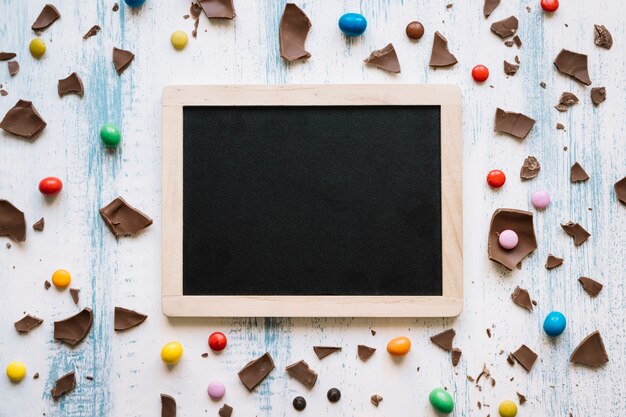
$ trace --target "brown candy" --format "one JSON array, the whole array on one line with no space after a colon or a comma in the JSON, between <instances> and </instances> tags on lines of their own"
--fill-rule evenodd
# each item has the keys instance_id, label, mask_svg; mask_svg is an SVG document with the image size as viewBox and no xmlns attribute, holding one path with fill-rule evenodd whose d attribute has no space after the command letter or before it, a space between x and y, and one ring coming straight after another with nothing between
<instances>
[{"instance_id":1,"label":"brown candy","mask_svg":"<svg viewBox=\"0 0 626 417\"><path fill-rule=\"evenodd\" d=\"M406 27L405 31L407 36L411 39L416 40L421 39L424 34L425 30L424 27L421 22L417 21L411 21Z\"/></svg>"}]
</instances>

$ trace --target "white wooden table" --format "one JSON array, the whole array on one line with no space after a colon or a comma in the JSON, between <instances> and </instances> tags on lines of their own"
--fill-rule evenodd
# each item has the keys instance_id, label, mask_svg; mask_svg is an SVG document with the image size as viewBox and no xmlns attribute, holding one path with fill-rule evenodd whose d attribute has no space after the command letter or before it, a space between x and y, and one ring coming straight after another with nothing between
<instances>
[{"instance_id":1,"label":"white wooden table","mask_svg":"<svg viewBox=\"0 0 626 417\"><path fill-rule=\"evenodd\" d=\"M482 0L457 1L446 11L447 1L307 1L298 3L314 23L306 45L313 58L290 65L279 59L278 25L284 1L236 1L238 16L233 22L210 22L202 15L198 35L183 52L173 51L168 36L180 28L190 33L194 20L181 17L188 12L189 0L148 0L142 9L111 11L113 0L77 1L55 0L63 17L42 34L49 50L39 62L28 54L31 25L46 1L3 0L0 5L0 50L17 52L22 70L13 78L0 66L0 81L10 95L0 98L0 115L21 99L32 100L49 125L34 144L0 133L0 196L25 211L29 228L26 242L7 248L1 237L0 366L17 359L27 364L28 377L18 385L0 377L0 416L159 416L159 393L169 393L177 399L179 416L215 416L221 404L210 401L205 390L211 380L222 380L228 389L224 401L236 408L234 416L299 416L290 404L295 395L306 396L308 416L432 416L426 395L434 386L447 386L456 400L455 416L496 416L498 403L522 393L529 399L518 415L552 417L618 415L626 410L625 278L626 208L617 202L612 184L626 174L626 101L624 3L613 0L565 0L554 17L543 15L537 1L506 0L487 21L482 15ZM160 219L161 88L170 84L321 83L376 83L448 83L461 85L464 94L465 310L457 319L202 319L168 320L160 311L160 256ZM549 209L534 216L539 248L524 262L522 270L509 273L487 260L486 238L490 217L497 207L531 209L530 194L538 188L546 188L554 199ZM115 239L102 222L97 210L119 195L154 218L155 224L137 237ZM608 101L594 109L588 89L556 72L551 63L561 47L588 54L593 85L607 87ZM88 339L73 350L52 340L52 321L72 315L86 305L94 308L95 322ZM569 355L583 337L599 328L611 361L598 371L569 364ZM538 121L525 142L492 133L495 107L524 112ZM248 393L235 375L247 361L267 351L273 355L278 368L252 393ZM451 69L433 70L427 67L434 30L442 32L460 63ZM364 65L363 58L392 41L403 66L398 77ZM508 48L488 29L492 22L513 14L519 18L522 49ZM370 25L362 38L347 41L336 27L339 16L348 10L364 13ZM122 334L113 333L113 308L118 305L150 314L141 327ZM430 343L429 336L451 326L457 330L455 344L464 350L460 365L453 369L447 353ZM285 365L304 358L320 375L316 386L310 393L283 371ZM73 286L81 289L79 308L66 291L44 290L43 283L59 267L73 272ZM524 342L541 357L531 372L509 366L500 351L514 351ZM123 130L123 145L113 153L103 150L97 132L104 122L117 123ZM540 330L544 316L554 308L568 316L567 331L552 341ZM85 85L85 97L57 97L57 80L77 70ZM78 388L56 403L48 394L56 378L72 369L77 371ZM158 358L162 343L178 339L186 346L182 362L169 371ZM396 362L384 351L387 340L398 335L409 335L414 345L408 357ZM593 235L586 244L576 248L558 224L570 220L582 223ZM63 179L65 187L59 197L46 201L37 190L38 180L51 174ZM222 354L202 358L208 335L218 329L228 334L229 346ZM113 46L133 51L137 58L121 77L115 73L110 57ZM517 173L526 155L536 155L543 167L538 178L522 184ZM510 294L517 284L528 289L538 305L532 314L512 304ZM26 335L18 335L12 324L26 312L46 319L43 325ZM593 44L593 23L606 24L616 41L610 52ZM495 167L509 174L505 188L494 192L485 185L484 175ZM585 274L606 284L596 300L584 293L576 279ZM498 384L478 390L465 376L479 374L485 362ZM426 36L414 44L403 35L405 25L416 18L425 23ZM562 91L573 91L582 102L560 114L553 107ZM588 183L569 184L569 168L577 160L592 175ZM469 72L477 62L489 66L492 75L484 86L473 83ZM344 346L344 350L319 362L310 346L319 344ZM507 79L502 70L502 59L512 60L517 53L522 61L518 74ZM367 364L355 357L359 342L380 349ZM563 267L549 272L543 266L548 252L566 258ZM341 402L331 405L324 396L330 387L341 388ZM99 35L84 41L81 36L96 22L103 28ZM37 234L29 226L44 215L46 230ZM368 401L375 392L385 398L378 409ZM566 131L556 131L555 122L565 123Z\"/></svg>"}]
</instances>

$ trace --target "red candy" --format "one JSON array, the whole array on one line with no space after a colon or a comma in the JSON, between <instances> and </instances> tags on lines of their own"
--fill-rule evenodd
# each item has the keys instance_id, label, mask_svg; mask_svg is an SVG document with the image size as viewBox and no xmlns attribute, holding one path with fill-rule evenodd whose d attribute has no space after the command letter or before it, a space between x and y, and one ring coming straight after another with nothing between
<instances>
[{"instance_id":1,"label":"red candy","mask_svg":"<svg viewBox=\"0 0 626 417\"><path fill-rule=\"evenodd\" d=\"M491 188L499 188L503 186L505 184L506 178L505 173L500 170L493 170L488 173L487 178L487 182Z\"/></svg>"},{"instance_id":2,"label":"red candy","mask_svg":"<svg viewBox=\"0 0 626 417\"><path fill-rule=\"evenodd\" d=\"M472 70L472 75L473 79L477 82L483 82L487 80L489 76L489 71L487 67L479 64L475 66Z\"/></svg>"},{"instance_id":3,"label":"red candy","mask_svg":"<svg viewBox=\"0 0 626 417\"><path fill-rule=\"evenodd\" d=\"M208 340L209 347L214 351L220 351L224 349L226 347L227 343L227 339L225 335L223 333L219 332L215 332L210 335L210 336Z\"/></svg>"},{"instance_id":4,"label":"red candy","mask_svg":"<svg viewBox=\"0 0 626 417\"><path fill-rule=\"evenodd\" d=\"M544 11L549 12L554 12L558 9L559 5L559 1L557 0L541 0L541 6Z\"/></svg>"},{"instance_id":5,"label":"red candy","mask_svg":"<svg viewBox=\"0 0 626 417\"><path fill-rule=\"evenodd\" d=\"M39 186L39 190L42 194L47 195L51 195L59 193L62 189L63 185L61 179L54 177L46 177L40 181Z\"/></svg>"}]
</instances>

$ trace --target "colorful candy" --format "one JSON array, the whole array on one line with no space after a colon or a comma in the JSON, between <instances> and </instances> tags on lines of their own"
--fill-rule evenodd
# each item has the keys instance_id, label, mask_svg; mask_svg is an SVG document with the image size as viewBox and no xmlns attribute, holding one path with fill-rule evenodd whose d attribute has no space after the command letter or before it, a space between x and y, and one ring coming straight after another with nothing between
<instances>
[{"instance_id":1,"label":"colorful candy","mask_svg":"<svg viewBox=\"0 0 626 417\"><path fill-rule=\"evenodd\" d=\"M501 232L498 237L500 246L508 250L512 250L518 245L519 239L518 234L513 231L508 229Z\"/></svg>"},{"instance_id":2,"label":"colorful candy","mask_svg":"<svg viewBox=\"0 0 626 417\"><path fill-rule=\"evenodd\" d=\"M39 183L39 190L42 194L47 195L51 195L59 193L62 189L63 185L61 180L56 177L47 177L42 179Z\"/></svg>"},{"instance_id":3,"label":"colorful candy","mask_svg":"<svg viewBox=\"0 0 626 417\"><path fill-rule=\"evenodd\" d=\"M107 123L102 126L100 130L100 135L101 139L105 146L110 147L117 147L121 141L121 133L117 127L111 123Z\"/></svg>"},{"instance_id":4,"label":"colorful candy","mask_svg":"<svg viewBox=\"0 0 626 417\"><path fill-rule=\"evenodd\" d=\"M435 388L430 392L429 396L429 400L433 408L439 412L446 414L450 414L454 409L454 401L450 393L442 388Z\"/></svg>"},{"instance_id":5,"label":"colorful candy","mask_svg":"<svg viewBox=\"0 0 626 417\"><path fill-rule=\"evenodd\" d=\"M516 404L512 401L508 400L505 400L500 403L498 410L501 417L515 417L517 414L517 408Z\"/></svg>"},{"instance_id":6,"label":"colorful candy","mask_svg":"<svg viewBox=\"0 0 626 417\"><path fill-rule=\"evenodd\" d=\"M213 381L208 385L207 392L210 398L215 401L220 400L225 394L225 385L218 381Z\"/></svg>"},{"instance_id":7,"label":"colorful candy","mask_svg":"<svg viewBox=\"0 0 626 417\"><path fill-rule=\"evenodd\" d=\"M183 347L181 343L176 341L168 343L164 345L161 351L161 357L162 361L169 365L174 365L178 363L183 354Z\"/></svg>"},{"instance_id":8,"label":"colorful candy","mask_svg":"<svg viewBox=\"0 0 626 417\"><path fill-rule=\"evenodd\" d=\"M541 0L541 6L543 10L550 13L554 12L558 9L559 5L559 1L557 0Z\"/></svg>"},{"instance_id":9,"label":"colorful candy","mask_svg":"<svg viewBox=\"0 0 626 417\"><path fill-rule=\"evenodd\" d=\"M406 35L411 39L416 40L420 39L424 34L425 30L423 24L418 21L411 21L407 26L405 32L406 30Z\"/></svg>"},{"instance_id":10,"label":"colorful candy","mask_svg":"<svg viewBox=\"0 0 626 417\"><path fill-rule=\"evenodd\" d=\"M145 2L145 0L124 0L127 5L131 7L138 7L142 6Z\"/></svg>"},{"instance_id":11,"label":"colorful candy","mask_svg":"<svg viewBox=\"0 0 626 417\"><path fill-rule=\"evenodd\" d=\"M560 312L556 311L551 311L546 317L543 324L543 328L546 334L552 337L556 337L563 333L566 327L566 319L564 315Z\"/></svg>"},{"instance_id":12,"label":"colorful candy","mask_svg":"<svg viewBox=\"0 0 626 417\"><path fill-rule=\"evenodd\" d=\"M55 286L56 287L60 289L65 288L70 285L71 279L71 275L68 271L63 269L59 269L54 272L52 276L52 282Z\"/></svg>"},{"instance_id":13,"label":"colorful candy","mask_svg":"<svg viewBox=\"0 0 626 417\"><path fill-rule=\"evenodd\" d=\"M336 388L331 388L327 393L327 397L330 402L335 403L339 401L341 397L341 392Z\"/></svg>"},{"instance_id":14,"label":"colorful candy","mask_svg":"<svg viewBox=\"0 0 626 417\"><path fill-rule=\"evenodd\" d=\"M183 31L179 30L174 32L173 32L171 36L171 43L173 47L177 50L181 50L185 48L188 42L188 35Z\"/></svg>"},{"instance_id":15,"label":"colorful candy","mask_svg":"<svg viewBox=\"0 0 626 417\"><path fill-rule=\"evenodd\" d=\"M387 345L387 350L391 355L398 356L406 355L409 351L411 347L411 343L409 338L403 336L401 337L397 337L389 341Z\"/></svg>"},{"instance_id":16,"label":"colorful candy","mask_svg":"<svg viewBox=\"0 0 626 417\"><path fill-rule=\"evenodd\" d=\"M367 22L364 16L360 14L356 13L346 13L340 17L338 23L339 27L343 33L347 36L358 36L362 34L366 30L367 26Z\"/></svg>"},{"instance_id":17,"label":"colorful candy","mask_svg":"<svg viewBox=\"0 0 626 417\"><path fill-rule=\"evenodd\" d=\"M487 67L483 65L480 64L475 66L472 70L472 75L473 79L477 82L483 82L487 80L489 76L489 71Z\"/></svg>"},{"instance_id":18,"label":"colorful candy","mask_svg":"<svg viewBox=\"0 0 626 417\"><path fill-rule=\"evenodd\" d=\"M546 191L542 190L538 190L533 193L531 197L531 202L534 207L538 209L545 209L550 203L550 196Z\"/></svg>"},{"instance_id":19,"label":"colorful candy","mask_svg":"<svg viewBox=\"0 0 626 417\"><path fill-rule=\"evenodd\" d=\"M506 181L506 177L504 173L500 170L493 170L488 173L487 178L487 182L490 187L494 188L498 188L502 187L505 183Z\"/></svg>"},{"instance_id":20,"label":"colorful candy","mask_svg":"<svg viewBox=\"0 0 626 417\"><path fill-rule=\"evenodd\" d=\"M26 369L25 365L21 362L11 362L6 369L6 374L11 381L15 383L19 382L25 377L26 373Z\"/></svg>"},{"instance_id":21,"label":"colorful candy","mask_svg":"<svg viewBox=\"0 0 626 417\"><path fill-rule=\"evenodd\" d=\"M33 57L38 59L42 57L45 53L46 51L46 45L44 41L40 38L35 38L33 39L32 39L29 45L29 50L31 54Z\"/></svg>"},{"instance_id":22,"label":"colorful candy","mask_svg":"<svg viewBox=\"0 0 626 417\"><path fill-rule=\"evenodd\" d=\"M227 343L227 339L225 335L223 333L219 332L215 332L210 335L210 336L208 340L208 344L210 348L214 351L221 351L226 347Z\"/></svg>"},{"instance_id":23,"label":"colorful candy","mask_svg":"<svg viewBox=\"0 0 626 417\"><path fill-rule=\"evenodd\" d=\"M301 411L305 409L306 407L306 401L302 396L298 396L294 398L293 402L293 406L297 411Z\"/></svg>"}]
</instances>

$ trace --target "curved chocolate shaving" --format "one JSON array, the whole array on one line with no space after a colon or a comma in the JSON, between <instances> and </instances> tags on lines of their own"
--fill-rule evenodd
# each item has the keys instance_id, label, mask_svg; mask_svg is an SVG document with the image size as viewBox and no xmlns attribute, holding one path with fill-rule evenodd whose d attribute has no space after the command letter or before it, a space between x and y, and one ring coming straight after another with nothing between
<instances>
[{"instance_id":1,"label":"curved chocolate shaving","mask_svg":"<svg viewBox=\"0 0 626 417\"><path fill-rule=\"evenodd\" d=\"M504 60L504 71L506 75L508 75L512 76L516 74L519 68L519 65L510 63L508 61Z\"/></svg>"},{"instance_id":2,"label":"curved chocolate shaving","mask_svg":"<svg viewBox=\"0 0 626 417\"><path fill-rule=\"evenodd\" d=\"M101 29L99 25L93 25L83 37L83 39L87 39L98 34L98 33Z\"/></svg>"},{"instance_id":3,"label":"curved chocolate shaving","mask_svg":"<svg viewBox=\"0 0 626 417\"><path fill-rule=\"evenodd\" d=\"M357 348L357 354L359 358L363 361L365 361L369 360L376 350L376 348L371 347L364 345L358 345Z\"/></svg>"},{"instance_id":4,"label":"curved chocolate shaving","mask_svg":"<svg viewBox=\"0 0 626 417\"><path fill-rule=\"evenodd\" d=\"M623 204L626 205L626 177L625 177L620 180L620 181L616 182L614 186L615 192L619 201Z\"/></svg>"},{"instance_id":5,"label":"curved chocolate shaving","mask_svg":"<svg viewBox=\"0 0 626 417\"><path fill-rule=\"evenodd\" d=\"M539 163L535 156L529 156L525 159L520 171L520 176L522 180L528 180L537 177L539 173L541 168Z\"/></svg>"},{"instance_id":6,"label":"curved chocolate shaving","mask_svg":"<svg viewBox=\"0 0 626 417\"><path fill-rule=\"evenodd\" d=\"M607 49L611 49L613 42L612 35L604 25L600 25L594 24L594 43L598 46Z\"/></svg>"},{"instance_id":7,"label":"curved chocolate shaving","mask_svg":"<svg viewBox=\"0 0 626 417\"><path fill-rule=\"evenodd\" d=\"M269 353L266 352L264 355L248 363L238 373L239 378L249 391L251 391L259 384L263 381L274 368L274 363Z\"/></svg>"},{"instance_id":8,"label":"curved chocolate shaving","mask_svg":"<svg viewBox=\"0 0 626 417\"><path fill-rule=\"evenodd\" d=\"M176 409L176 403L175 399L171 396L166 394L160 394L162 408L161 406L161 417L176 417L177 410Z\"/></svg>"},{"instance_id":9,"label":"curved chocolate shaving","mask_svg":"<svg viewBox=\"0 0 626 417\"><path fill-rule=\"evenodd\" d=\"M55 400L65 394L74 389L76 385L75 372L73 371L64 375L56 381L54 388L51 390L52 396Z\"/></svg>"},{"instance_id":10,"label":"curved chocolate shaving","mask_svg":"<svg viewBox=\"0 0 626 417\"><path fill-rule=\"evenodd\" d=\"M562 265L564 260L561 258L556 257L551 254L549 254L545 265L546 269L550 270Z\"/></svg>"},{"instance_id":11,"label":"curved chocolate shaving","mask_svg":"<svg viewBox=\"0 0 626 417\"><path fill-rule=\"evenodd\" d=\"M291 62L300 59L307 59L311 57L310 53L304 49L306 39L309 31L312 25L306 14L296 5L292 3L286 3L280 22L279 29L279 35L280 51L281 57Z\"/></svg>"},{"instance_id":12,"label":"curved chocolate shaving","mask_svg":"<svg viewBox=\"0 0 626 417\"><path fill-rule=\"evenodd\" d=\"M514 35L517 31L519 22L515 16L511 16L499 21L494 22L491 26L491 31L496 34L502 38L506 38Z\"/></svg>"},{"instance_id":13,"label":"curved chocolate shaving","mask_svg":"<svg viewBox=\"0 0 626 417\"><path fill-rule=\"evenodd\" d=\"M599 106L598 105L606 100L606 88L604 87L595 87L591 89L591 98L592 102L595 106Z\"/></svg>"},{"instance_id":14,"label":"curved chocolate shaving","mask_svg":"<svg viewBox=\"0 0 626 417\"><path fill-rule=\"evenodd\" d=\"M589 76L587 64L587 55L577 53L564 49L562 49L559 53L554 62L555 67L562 73L567 75L586 85L590 85L591 81Z\"/></svg>"},{"instance_id":15,"label":"curved chocolate shaving","mask_svg":"<svg viewBox=\"0 0 626 417\"><path fill-rule=\"evenodd\" d=\"M564 224L561 224L562 229L568 234L574 238L574 243L577 247L583 243L591 236L580 224L570 221Z\"/></svg>"},{"instance_id":16,"label":"curved chocolate shaving","mask_svg":"<svg viewBox=\"0 0 626 417\"><path fill-rule=\"evenodd\" d=\"M512 353L512 355L517 362L527 371L530 372L535 362L538 357L539 356L524 344L519 347L519 349Z\"/></svg>"},{"instance_id":17,"label":"curved chocolate shaving","mask_svg":"<svg viewBox=\"0 0 626 417\"><path fill-rule=\"evenodd\" d=\"M232 19L236 16L234 6L232 0L199 0L199 3L206 16L209 18Z\"/></svg>"},{"instance_id":18,"label":"curved chocolate shaving","mask_svg":"<svg viewBox=\"0 0 626 417\"><path fill-rule=\"evenodd\" d=\"M75 346L82 340L85 338L92 326L93 318L93 314L91 308L85 307L82 311L75 315L63 320L54 322L54 339L65 343L71 346Z\"/></svg>"},{"instance_id":19,"label":"curved chocolate shaving","mask_svg":"<svg viewBox=\"0 0 626 417\"><path fill-rule=\"evenodd\" d=\"M587 180L590 178L589 176L583 168L578 162L574 162L576 163L571 167L571 171L570 180L572 183L577 182L582 182Z\"/></svg>"},{"instance_id":20,"label":"curved chocolate shaving","mask_svg":"<svg viewBox=\"0 0 626 417\"><path fill-rule=\"evenodd\" d=\"M528 255L534 251L537 247L533 224L533 213L520 210L503 208L495 211L492 218L489 232L488 243L488 253L489 259L498 263L511 270ZM499 233L508 229L512 230L517 233L519 240L518 244L514 249L508 250L501 247L498 239Z\"/></svg>"},{"instance_id":21,"label":"curved chocolate shaving","mask_svg":"<svg viewBox=\"0 0 626 417\"><path fill-rule=\"evenodd\" d=\"M19 71L20 67L18 62L16 61L10 61L6 64L8 64L8 69L9 73L11 76L15 76Z\"/></svg>"},{"instance_id":22,"label":"curved chocolate shaving","mask_svg":"<svg viewBox=\"0 0 626 417\"><path fill-rule=\"evenodd\" d=\"M526 309L531 312L533 311L533 307L528 291L524 289L517 286L514 291L511 295L511 297L514 303L519 306Z\"/></svg>"},{"instance_id":23,"label":"curved chocolate shaving","mask_svg":"<svg viewBox=\"0 0 626 417\"><path fill-rule=\"evenodd\" d=\"M41 133L46 126L46 123L30 101L23 100L19 100L14 107L9 110L0 123L0 128L14 135L26 138L32 141Z\"/></svg>"},{"instance_id":24,"label":"curved chocolate shaving","mask_svg":"<svg viewBox=\"0 0 626 417\"><path fill-rule=\"evenodd\" d=\"M115 236L134 235L151 225L154 222L148 216L131 206L119 196L106 206L100 209L101 216L111 231Z\"/></svg>"},{"instance_id":25,"label":"curved chocolate shaving","mask_svg":"<svg viewBox=\"0 0 626 417\"><path fill-rule=\"evenodd\" d=\"M15 328L18 332L22 333L26 333L43 323L43 319L30 315L26 315L21 319L14 323Z\"/></svg>"},{"instance_id":26,"label":"curved chocolate shaving","mask_svg":"<svg viewBox=\"0 0 626 417\"><path fill-rule=\"evenodd\" d=\"M488 18L493 11L497 8L500 3L501 0L485 0L484 2L483 11L485 18Z\"/></svg>"},{"instance_id":27,"label":"curved chocolate shaving","mask_svg":"<svg viewBox=\"0 0 626 417\"><path fill-rule=\"evenodd\" d=\"M303 360L297 362L287 366L286 369L287 373L303 384L308 388L312 388L315 384L318 376L316 372L310 368L308 364Z\"/></svg>"},{"instance_id":28,"label":"curved chocolate shaving","mask_svg":"<svg viewBox=\"0 0 626 417\"><path fill-rule=\"evenodd\" d=\"M458 364L462 355L462 353L461 349L457 348L453 348L451 351L451 362L454 367L456 367Z\"/></svg>"},{"instance_id":29,"label":"curved chocolate shaving","mask_svg":"<svg viewBox=\"0 0 626 417\"><path fill-rule=\"evenodd\" d=\"M12 59L16 57L16 53L8 52L0 52L0 61L4 61Z\"/></svg>"},{"instance_id":30,"label":"curved chocolate shaving","mask_svg":"<svg viewBox=\"0 0 626 417\"><path fill-rule=\"evenodd\" d=\"M432 51L429 66L434 67L444 67L453 65L458 62L454 55L449 51L448 46L448 41L442 34L437 31L434 35Z\"/></svg>"},{"instance_id":31,"label":"curved chocolate shaving","mask_svg":"<svg viewBox=\"0 0 626 417\"><path fill-rule=\"evenodd\" d=\"M36 222L32 225L33 229L37 231L44 231L45 221L43 217L41 219Z\"/></svg>"},{"instance_id":32,"label":"curved chocolate shaving","mask_svg":"<svg viewBox=\"0 0 626 417\"><path fill-rule=\"evenodd\" d=\"M315 353L318 358L318 359L322 359L331 354L338 351L340 351L343 349L340 347L336 347L318 346L314 346L313 348Z\"/></svg>"},{"instance_id":33,"label":"curved chocolate shaving","mask_svg":"<svg viewBox=\"0 0 626 417\"><path fill-rule=\"evenodd\" d=\"M370 55L363 61L368 64L374 65L379 68L395 73L401 73L400 65L395 49L391 43L390 43L381 49L373 51Z\"/></svg>"},{"instance_id":34,"label":"curved chocolate shaving","mask_svg":"<svg viewBox=\"0 0 626 417\"><path fill-rule=\"evenodd\" d=\"M570 357L570 362L578 363L592 367L596 367L608 362L609 360L602 338L599 331L595 331L582 340Z\"/></svg>"},{"instance_id":35,"label":"curved chocolate shaving","mask_svg":"<svg viewBox=\"0 0 626 417\"><path fill-rule=\"evenodd\" d=\"M127 330L137 326L144 322L147 317L147 315L142 314L135 311L120 307L116 306L114 316L114 331L120 331Z\"/></svg>"},{"instance_id":36,"label":"curved chocolate shaving","mask_svg":"<svg viewBox=\"0 0 626 417\"><path fill-rule=\"evenodd\" d=\"M16 241L21 242L26 240L26 224L23 212L16 208L13 204L6 200L0 200L0 236L6 236L11 238Z\"/></svg>"},{"instance_id":37,"label":"curved chocolate shaving","mask_svg":"<svg viewBox=\"0 0 626 417\"><path fill-rule=\"evenodd\" d=\"M528 134L535 124L535 120L523 114L514 112L509 112L498 108L496 109L494 131L497 132L503 132L523 140Z\"/></svg>"},{"instance_id":38,"label":"curved chocolate shaving","mask_svg":"<svg viewBox=\"0 0 626 417\"><path fill-rule=\"evenodd\" d=\"M51 4L46 4L40 13L36 20L31 27L33 31L41 32L53 24L56 20L60 18L61 16L57 9Z\"/></svg>"},{"instance_id":39,"label":"curved chocolate shaving","mask_svg":"<svg viewBox=\"0 0 626 417\"><path fill-rule=\"evenodd\" d=\"M433 343L446 350L449 351L452 349L452 345L454 337L455 337L456 333L454 329L449 329L430 337L430 339Z\"/></svg>"},{"instance_id":40,"label":"curved chocolate shaving","mask_svg":"<svg viewBox=\"0 0 626 417\"><path fill-rule=\"evenodd\" d=\"M134 54L132 52L114 47L113 50L113 56L112 54L114 66L118 74L121 75L128 67L131 63L134 58Z\"/></svg>"},{"instance_id":41,"label":"curved chocolate shaving","mask_svg":"<svg viewBox=\"0 0 626 417\"><path fill-rule=\"evenodd\" d=\"M84 90L83 85L81 80L75 71L66 78L58 81L58 93L60 97L70 94L74 93L83 98Z\"/></svg>"},{"instance_id":42,"label":"curved chocolate shaving","mask_svg":"<svg viewBox=\"0 0 626 417\"><path fill-rule=\"evenodd\" d=\"M601 291L604 285L588 277L579 277L578 281L579 281L583 288L591 297L596 297Z\"/></svg>"}]
</instances>

